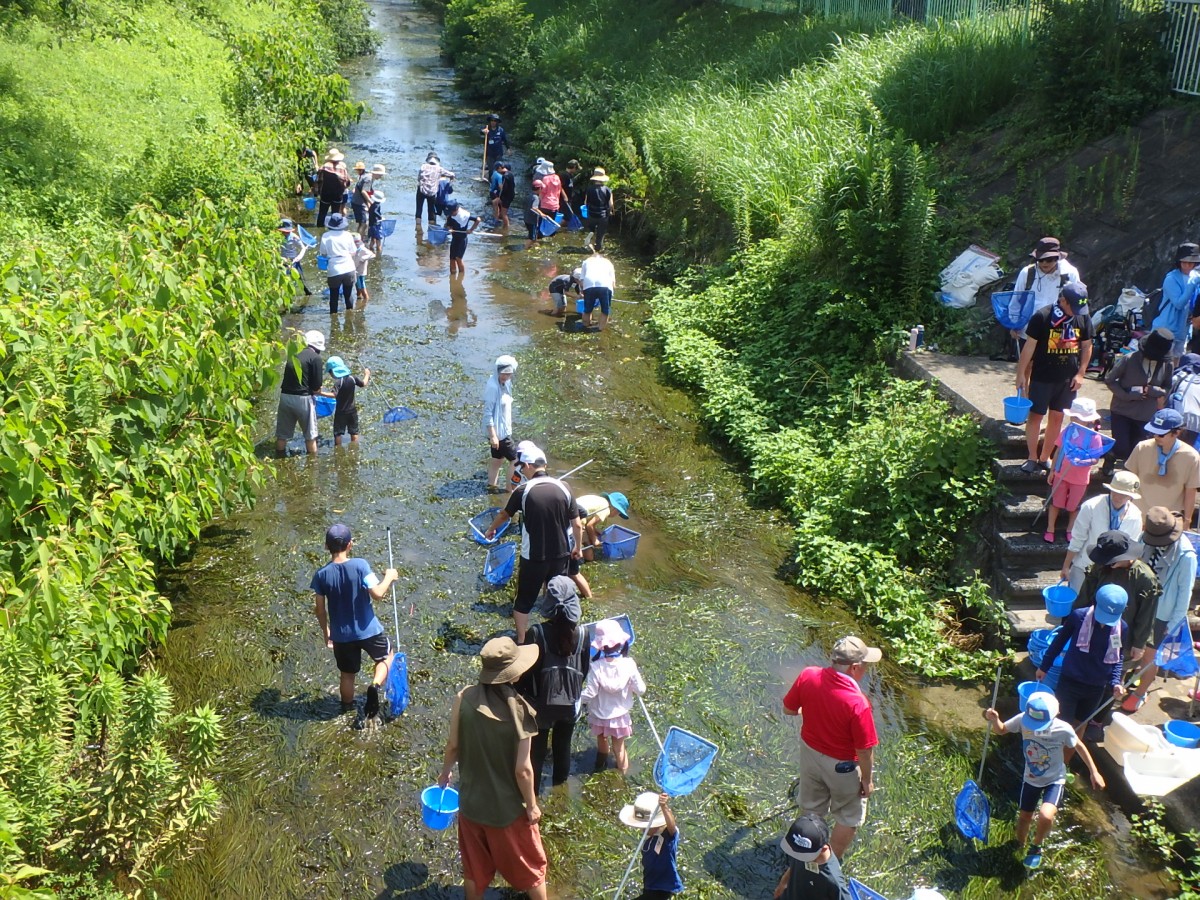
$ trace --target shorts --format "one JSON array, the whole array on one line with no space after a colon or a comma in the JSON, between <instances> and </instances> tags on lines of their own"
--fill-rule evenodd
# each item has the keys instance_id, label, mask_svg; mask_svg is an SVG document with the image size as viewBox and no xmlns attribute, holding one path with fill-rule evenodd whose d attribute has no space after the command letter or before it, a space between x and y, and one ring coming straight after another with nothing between
<instances>
[{"instance_id":1,"label":"shorts","mask_svg":"<svg viewBox=\"0 0 1200 900\"><path fill-rule=\"evenodd\" d=\"M353 436L359 435L359 419L357 407L345 412L335 411L333 425L334 434L337 436L348 433Z\"/></svg>"},{"instance_id":2,"label":"shorts","mask_svg":"<svg viewBox=\"0 0 1200 900\"><path fill-rule=\"evenodd\" d=\"M1037 415L1044 415L1049 411L1062 411L1068 409L1074 401L1077 393L1070 387L1071 379L1060 382L1049 382L1029 381L1028 398L1032 402L1031 413Z\"/></svg>"},{"instance_id":3,"label":"shorts","mask_svg":"<svg viewBox=\"0 0 1200 900\"><path fill-rule=\"evenodd\" d=\"M626 738L632 734L632 725L631 716L627 713L610 719L592 718L589 713L589 725L594 736L601 737Z\"/></svg>"},{"instance_id":4,"label":"shorts","mask_svg":"<svg viewBox=\"0 0 1200 900\"><path fill-rule=\"evenodd\" d=\"M547 868L547 859L543 848L538 825L530 822L524 813L506 827L497 828L473 822L460 813L458 817L459 846L464 878L473 882L482 894L498 872L517 891L528 891L544 882Z\"/></svg>"},{"instance_id":5,"label":"shorts","mask_svg":"<svg viewBox=\"0 0 1200 900\"><path fill-rule=\"evenodd\" d=\"M517 577L517 591L513 611L524 614L530 614L543 588L551 577L566 574L569 556L546 560L533 561L522 557L519 562Z\"/></svg>"},{"instance_id":6,"label":"shorts","mask_svg":"<svg viewBox=\"0 0 1200 900\"><path fill-rule=\"evenodd\" d=\"M298 424L306 441L316 439L318 435L318 428L313 399L310 395L281 394L277 413L276 438L285 441L292 438Z\"/></svg>"},{"instance_id":7,"label":"shorts","mask_svg":"<svg viewBox=\"0 0 1200 900\"><path fill-rule=\"evenodd\" d=\"M856 762L847 772L836 771L844 762L814 750L801 739L800 807L804 813L823 817L831 814L838 825L857 828L865 822L868 800L860 794L861 770Z\"/></svg>"},{"instance_id":8,"label":"shorts","mask_svg":"<svg viewBox=\"0 0 1200 900\"><path fill-rule=\"evenodd\" d=\"M494 448L489 446L490 457L493 459L503 459L512 462L517 459L517 455L514 443L511 437L506 437L498 441L498 446Z\"/></svg>"},{"instance_id":9,"label":"shorts","mask_svg":"<svg viewBox=\"0 0 1200 900\"><path fill-rule=\"evenodd\" d=\"M572 556L568 558L567 572L566 573L568 577L574 578L581 570L581 560Z\"/></svg>"},{"instance_id":10,"label":"shorts","mask_svg":"<svg viewBox=\"0 0 1200 900\"><path fill-rule=\"evenodd\" d=\"M356 275L355 285L358 291L364 291L366 288L364 275Z\"/></svg>"},{"instance_id":11,"label":"shorts","mask_svg":"<svg viewBox=\"0 0 1200 900\"><path fill-rule=\"evenodd\" d=\"M1146 644L1147 648L1159 648L1167 635L1167 622L1156 618L1154 621L1152 633ZM1148 660L1142 659L1138 665L1144 665Z\"/></svg>"},{"instance_id":12,"label":"shorts","mask_svg":"<svg viewBox=\"0 0 1200 900\"><path fill-rule=\"evenodd\" d=\"M367 208L365 203L352 203L351 205L353 220L356 224L364 224L368 221L367 214Z\"/></svg>"},{"instance_id":13,"label":"shorts","mask_svg":"<svg viewBox=\"0 0 1200 900\"><path fill-rule=\"evenodd\" d=\"M1088 485L1065 482L1059 482L1054 485L1052 493L1052 503L1056 508L1070 512L1074 512L1078 509L1087 490Z\"/></svg>"},{"instance_id":14,"label":"shorts","mask_svg":"<svg viewBox=\"0 0 1200 900\"><path fill-rule=\"evenodd\" d=\"M461 259L464 257L468 242L467 233L456 231L452 233L450 245L450 259Z\"/></svg>"},{"instance_id":15,"label":"shorts","mask_svg":"<svg viewBox=\"0 0 1200 900\"><path fill-rule=\"evenodd\" d=\"M1031 813L1036 812L1042 804L1048 803L1056 808L1060 806L1065 790L1065 784L1061 782L1042 787L1034 786L1026 782L1022 782L1019 797L1019 809L1024 812Z\"/></svg>"},{"instance_id":16,"label":"shorts","mask_svg":"<svg viewBox=\"0 0 1200 900\"><path fill-rule=\"evenodd\" d=\"M563 310L566 306L566 299L564 294L556 292L551 292L550 297L554 304L555 310Z\"/></svg>"},{"instance_id":17,"label":"shorts","mask_svg":"<svg viewBox=\"0 0 1200 900\"><path fill-rule=\"evenodd\" d=\"M383 240L382 223L370 224L368 230L368 239Z\"/></svg>"},{"instance_id":18,"label":"shorts","mask_svg":"<svg viewBox=\"0 0 1200 900\"><path fill-rule=\"evenodd\" d=\"M584 289L583 293L585 314L590 315L598 303L601 313L606 316L610 314L612 298L612 290L604 287L593 287Z\"/></svg>"},{"instance_id":19,"label":"shorts","mask_svg":"<svg viewBox=\"0 0 1200 900\"><path fill-rule=\"evenodd\" d=\"M1098 685L1091 685L1063 676L1055 687L1054 693L1060 704L1059 717L1074 726L1081 724L1087 716L1092 716L1111 694L1112 690L1110 684Z\"/></svg>"},{"instance_id":20,"label":"shorts","mask_svg":"<svg viewBox=\"0 0 1200 900\"><path fill-rule=\"evenodd\" d=\"M365 639L341 643L335 641L333 650L336 663L339 671L346 674L357 674L361 669L361 653L365 650L375 663L385 662L390 652L389 640L386 633L381 633Z\"/></svg>"}]
</instances>

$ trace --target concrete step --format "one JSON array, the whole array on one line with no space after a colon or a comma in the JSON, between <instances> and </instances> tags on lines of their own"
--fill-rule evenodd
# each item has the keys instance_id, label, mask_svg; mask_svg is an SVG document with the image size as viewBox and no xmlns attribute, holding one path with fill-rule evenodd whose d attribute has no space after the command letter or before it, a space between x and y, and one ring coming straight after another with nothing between
<instances>
[{"instance_id":1,"label":"concrete step","mask_svg":"<svg viewBox=\"0 0 1200 900\"><path fill-rule=\"evenodd\" d=\"M1025 647L1032 632L1039 629L1051 628L1058 624L1059 620L1050 618L1042 607L1038 609L1010 609L1006 613L1013 634L1012 645L1018 647Z\"/></svg>"},{"instance_id":2,"label":"concrete step","mask_svg":"<svg viewBox=\"0 0 1200 900\"><path fill-rule=\"evenodd\" d=\"M1066 552L1067 546L1062 521L1058 530L1055 543L1049 544L1042 539L1042 530L1045 526L1044 518L1038 532L1018 531L1004 532L997 535L997 549L999 553L999 565L1007 570L1019 566L1036 566L1046 568L1061 564Z\"/></svg>"},{"instance_id":3,"label":"concrete step","mask_svg":"<svg viewBox=\"0 0 1200 900\"><path fill-rule=\"evenodd\" d=\"M1028 532L1034 530L1034 521L1037 516L1037 524L1044 527L1046 515L1040 515L1046 496L1017 490L1001 497L997 506L1001 527L1006 531L1017 531L1024 530Z\"/></svg>"},{"instance_id":4,"label":"concrete step","mask_svg":"<svg viewBox=\"0 0 1200 900\"><path fill-rule=\"evenodd\" d=\"M1041 568L1035 564L1031 566L1012 566L1003 571L998 578L997 590L1010 609L1026 609L1035 608L1044 609L1043 588L1059 582L1059 567Z\"/></svg>"},{"instance_id":5,"label":"concrete step","mask_svg":"<svg viewBox=\"0 0 1200 900\"><path fill-rule=\"evenodd\" d=\"M992 471L998 482L1013 491L1027 491L1032 493L1040 490L1044 497L1048 486L1045 474L1041 473L1028 474L1020 470L1025 461L1025 457L1022 455L1018 457L992 459Z\"/></svg>"}]
</instances>

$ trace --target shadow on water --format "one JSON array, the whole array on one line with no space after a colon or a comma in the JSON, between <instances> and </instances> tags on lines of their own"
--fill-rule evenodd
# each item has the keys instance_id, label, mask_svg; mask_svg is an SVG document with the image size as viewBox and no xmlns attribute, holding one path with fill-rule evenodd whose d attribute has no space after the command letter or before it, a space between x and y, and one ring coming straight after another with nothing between
<instances>
[{"instance_id":1,"label":"shadow on water","mask_svg":"<svg viewBox=\"0 0 1200 900\"><path fill-rule=\"evenodd\" d=\"M510 632L513 585L489 591L481 578L487 549L467 539L467 520L491 505L480 470L488 455L479 420L483 387L496 354L516 354L515 431L546 448L553 472L596 461L571 479L577 494L619 490L631 498L639 551L630 561L584 566L595 596L582 604L585 621L627 612L637 629L636 657L650 687L645 701L661 731L672 723L709 737L722 748L706 784L675 805L685 836L679 860L690 895L706 898L768 896L783 866L776 847L788 815L797 762L795 720L781 716L779 699L802 666L825 661L828 643L856 626L844 609L811 602L774 575L788 555L791 527L777 512L749 502L741 479L700 425L691 398L661 384L643 323L645 304L618 304L604 334L564 333L550 316L549 279L577 265L583 238L568 233L544 242L471 240L461 283L448 280L447 253L417 224L397 229L368 273L369 304L336 317L315 300L288 314L287 327L324 330L329 350L355 369L372 368L371 385L359 394L362 440L336 449L324 434L316 458L291 455L275 464L256 505L206 529L192 559L166 577L177 611L161 661L183 706L210 702L223 716L229 737L217 774L225 802L222 820L161 888L167 898L459 898L461 877L454 831L432 832L421 825L418 794L437 777L453 695L478 677L477 651L489 637ZM941 736L907 712L910 677L886 666L867 684L884 737L877 757L879 793L847 870L892 896L908 896L914 878L953 880L959 867L973 874L963 897L1025 896L996 857L994 877L974 878L991 860L943 849L949 799L970 771L982 731ZM415 172L431 148L459 175L457 196L477 213L485 207L484 186L476 182L480 111L462 107L437 56L437 21L409 1L374 2L383 43L379 58L358 62L351 78L375 110L351 135L352 156L386 164L387 215L407 221ZM311 573L324 562L322 531L333 520L352 526L356 553L383 570L390 527L399 571L397 615L386 600L376 606L387 631L407 652L412 702L406 714L375 732L354 730L357 713L340 712L335 669L312 612ZM574 733L572 778L545 795L543 824L553 897L610 897L630 852L630 835L615 813L651 783L657 747L636 712L629 777L595 769L595 743L584 723ZM1075 790L1055 853L1083 859L1038 897L1092 899L1112 893L1097 848L1097 805ZM638 268L616 246L619 299L645 299ZM263 399L259 427L264 453L273 452L274 399ZM406 405L418 418L385 425L385 410Z\"/></svg>"}]
</instances>

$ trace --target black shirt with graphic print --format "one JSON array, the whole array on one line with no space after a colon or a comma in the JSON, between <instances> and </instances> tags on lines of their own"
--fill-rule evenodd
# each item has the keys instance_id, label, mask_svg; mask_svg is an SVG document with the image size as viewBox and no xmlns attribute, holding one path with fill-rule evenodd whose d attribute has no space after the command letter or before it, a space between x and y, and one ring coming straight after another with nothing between
<instances>
[{"instance_id":1,"label":"black shirt with graphic print","mask_svg":"<svg viewBox=\"0 0 1200 900\"><path fill-rule=\"evenodd\" d=\"M1093 340L1094 331L1090 317L1081 312L1071 316L1065 315L1057 303L1034 312L1026 328L1028 339L1036 341L1031 368L1031 381L1057 384L1070 380L1079 372L1081 343Z\"/></svg>"}]
</instances>

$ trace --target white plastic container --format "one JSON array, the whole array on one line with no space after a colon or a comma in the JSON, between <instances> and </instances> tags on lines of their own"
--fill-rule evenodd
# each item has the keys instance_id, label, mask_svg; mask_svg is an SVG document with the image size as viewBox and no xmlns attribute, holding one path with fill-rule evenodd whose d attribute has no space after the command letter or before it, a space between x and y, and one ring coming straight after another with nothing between
<instances>
[{"instance_id":1,"label":"white plastic container","mask_svg":"<svg viewBox=\"0 0 1200 900\"><path fill-rule=\"evenodd\" d=\"M1122 753L1168 752L1172 749L1160 729L1138 722L1121 712L1113 712L1112 722L1105 731L1104 744L1114 759L1120 759Z\"/></svg>"},{"instance_id":2,"label":"white plastic container","mask_svg":"<svg viewBox=\"0 0 1200 900\"><path fill-rule=\"evenodd\" d=\"M1200 775L1200 750L1189 750L1174 747L1174 752L1155 752L1147 753L1125 752L1124 757L1124 774L1131 789L1140 796L1163 796Z\"/></svg>"}]
</instances>

